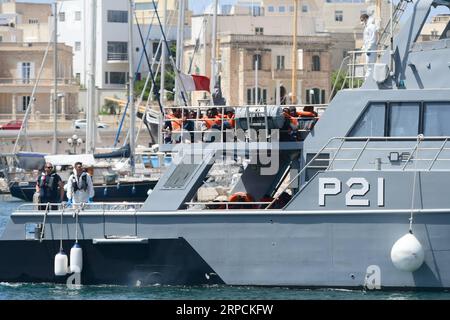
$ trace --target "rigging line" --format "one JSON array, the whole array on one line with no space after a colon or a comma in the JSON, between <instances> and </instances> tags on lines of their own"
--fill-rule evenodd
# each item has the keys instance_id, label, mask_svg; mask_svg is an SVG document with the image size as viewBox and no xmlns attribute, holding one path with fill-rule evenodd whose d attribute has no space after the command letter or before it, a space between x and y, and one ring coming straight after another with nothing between
<instances>
[{"instance_id":1,"label":"rigging line","mask_svg":"<svg viewBox=\"0 0 450 320\"><path fill-rule=\"evenodd\" d=\"M115 139L113 147L116 147L120 136L120 134L122 131L123 126L128 108L130 102L128 97L127 102L127 103L124 109L124 110ZM152 28L152 24L150 24L148 31L148 37L144 45L144 49L147 44L150 37L150 32ZM135 79L137 74L140 69L140 61L135 73ZM143 59L143 53L141 53L141 60ZM125 145L127 141L127 139L125 139L124 144ZM153 18L152 21L153 23Z\"/></svg>"},{"instance_id":2,"label":"rigging line","mask_svg":"<svg viewBox=\"0 0 450 320\"><path fill-rule=\"evenodd\" d=\"M411 214L409 220L409 234L413 234L412 228L414 217L414 210L415 194L417 173L417 164L419 160L419 149L421 141L423 141L424 137L421 133L420 135L417 136L416 154L414 175L413 182L412 194L411 207Z\"/></svg>"},{"instance_id":3,"label":"rigging line","mask_svg":"<svg viewBox=\"0 0 450 320\"><path fill-rule=\"evenodd\" d=\"M31 96L26 109L22 125L20 129L16 140L14 146L13 150L13 154L15 154L23 132L27 135L27 129L26 129L29 116L31 109L31 107L34 102L34 97L36 93L45 64L51 44L52 44L52 40L49 40L47 46L45 53L40 66L37 78L35 79L35 83L32 92ZM60 14L64 4L62 2L58 12L54 13L58 15ZM53 39L55 31L54 27L50 39Z\"/></svg>"},{"instance_id":4,"label":"rigging line","mask_svg":"<svg viewBox=\"0 0 450 320\"><path fill-rule=\"evenodd\" d=\"M196 40L196 44L194 50L190 63L188 71L188 74L191 74L192 70L192 67L195 55L198 53L200 45L200 37L202 33L203 32L201 31L206 32L205 25L206 17L205 15L202 21L202 26L199 31L198 36L195 40Z\"/></svg>"},{"instance_id":5,"label":"rigging line","mask_svg":"<svg viewBox=\"0 0 450 320\"><path fill-rule=\"evenodd\" d=\"M129 101L127 101L127 103L124 109L124 111L122 117L115 140L113 147L116 147L122 130L123 125L127 112L129 105ZM128 133L126 139L124 139L124 144L125 146L128 140ZM156 53L157 55L161 46L161 40L160 43L158 46L157 53ZM140 64L135 74L135 77L140 68ZM144 52L141 54L141 58L145 57L144 56ZM158 99L159 101L159 95L157 95ZM149 69L149 73L151 74L151 72ZM147 42L146 42L145 46L148 43ZM145 52L145 47L144 45L144 50ZM136 17L136 12L135 15ZM148 41L149 39L146 40Z\"/></svg>"},{"instance_id":6,"label":"rigging line","mask_svg":"<svg viewBox=\"0 0 450 320\"><path fill-rule=\"evenodd\" d=\"M153 6L155 7L155 11L158 21L160 28L169 57L169 59L175 72L175 75L178 76L180 82L183 90L182 91L181 96L185 105L186 106L187 106L187 102L185 96L182 92L186 92L186 89L183 81L180 75L180 70L178 70L175 63L168 44L166 36L165 31L162 26L161 20L159 16L158 10L154 0L152 0Z\"/></svg>"},{"instance_id":7,"label":"rigging line","mask_svg":"<svg viewBox=\"0 0 450 320\"><path fill-rule=\"evenodd\" d=\"M65 207L67 206L63 205L61 214L61 218L60 235L60 252L64 251L63 250L63 217L65 209Z\"/></svg>"}]
</instances>

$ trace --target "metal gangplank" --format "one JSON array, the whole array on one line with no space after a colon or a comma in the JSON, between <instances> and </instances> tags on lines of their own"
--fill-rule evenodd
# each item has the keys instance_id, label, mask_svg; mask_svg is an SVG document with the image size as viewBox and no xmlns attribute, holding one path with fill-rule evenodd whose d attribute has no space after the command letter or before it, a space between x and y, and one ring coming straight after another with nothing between
<instances>
[{"instance_id":1,"label":"metal gangplank","mask_svg":"<svg viewBox=\"0 0 450 320\"><path fill-rule=\"evenodd\" d=\"M391 33L391 23L392 25L392 31L396 29L403 14L406 10L408 3L412 2L412 0L400 0L398 4L396 6L394 10L392 18L390 19L384 28L380 35L378 43L378 47L381 51L389 47L390 43Z\"/></svg>"}]
</instances>

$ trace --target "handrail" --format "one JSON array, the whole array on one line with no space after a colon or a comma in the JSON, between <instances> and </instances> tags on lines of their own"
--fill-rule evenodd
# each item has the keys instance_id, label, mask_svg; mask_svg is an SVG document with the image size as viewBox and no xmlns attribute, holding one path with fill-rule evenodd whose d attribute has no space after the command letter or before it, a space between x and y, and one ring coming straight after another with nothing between
<instances>
[{"instance_id":1,"label":"handrail","mask_svg":"<svg viewBox=\"0 0 450 320\"><path fill-rule=\"evenodd\" d=\"M368 148L369 143L381 141L413 141L417 142L414 147L407 160L403 160L405 164L401 169L397 169L397 171L405 171L407 166L413 158L414 153L418 150L419 145L424 142L444 140L444 143L439 147L427 148L419 148L423 151L430 150L437 150L436 155L431 159L414 159L414 161L433 161L427 170L429 171L432 169L437 161L450 161L450 158L446 159L439 159L440 154L445 150L450 150L450 148L444 148L450 137L422 137L418 142L417 137L332 137L327 142L314 156L289 182L279 193L281 193L288 189L307 169L324 169L324 171L328 171L332 170L332 164L338 161L353 162L352 167L348 170L354 171L357 164L363 155L365 151L369 150L384 151L397 151L402 148ZM315 161L319 161L318 157L326 151L334 152L333 157L328 165L325 167L311 166ZM360 150L356 158L352 159L339 159L339 153L349 150ZM345 148L344 146L345 142L359 142L357 141L364 142L363 146L359 148L355 147L351 148ZM331 145L333 141L340 141L340 145L338 147L334 147ZM270 209L277 199L274 199L266 209ZM304 188L312 179L311 179L300 188ZM411 148L403 148L405 150L411 150Z\"/></svg>"}]
</instances>

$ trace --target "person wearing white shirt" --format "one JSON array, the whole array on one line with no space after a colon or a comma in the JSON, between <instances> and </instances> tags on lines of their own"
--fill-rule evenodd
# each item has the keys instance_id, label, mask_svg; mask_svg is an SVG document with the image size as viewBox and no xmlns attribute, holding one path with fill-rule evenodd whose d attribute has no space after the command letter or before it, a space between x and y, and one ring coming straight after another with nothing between
<instances>
[{"instance_id":1,"label":"person wearing white shirt","mask_svg":"<svg viewBox=\"0 0 450 320\"><path fill-rule=\"evenodd\" d=\"M362 14L360 18L361 23L364 27L363 38L363 46L361 50L365 52L367 69L366 72L366 77L369 75L373 67L373 65L376 61L377 53L372 51L377 51L377 29L376 25L372 19L366 14Z\"/></svg>"},{"instance_id":2,"label":"person wearing white shirt","mask_svg":"<svg viewBox=\"0 0 450 320\"><path fill-rule=\"evenodd\" d=\"M67 196L69 205L74 204L89 203L93 203L93 198L95 194L94 188L91 176L84 170L81 162L77 162L74 166L74 171L68 180L67 187Z\"/></svg>"}]
</instances>

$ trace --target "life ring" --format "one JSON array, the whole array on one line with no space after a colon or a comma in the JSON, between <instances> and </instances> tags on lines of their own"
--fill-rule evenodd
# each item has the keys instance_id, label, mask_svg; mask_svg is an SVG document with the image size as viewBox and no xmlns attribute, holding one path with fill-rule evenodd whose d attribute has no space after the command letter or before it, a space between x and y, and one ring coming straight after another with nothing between
<instances>
[{"instance_id":1,"label":"life ring","mask_svg":"<svg viewBox=\"0 0 450 320\"><path fill-rule=\"evenodd\" d=\"M254 198L249 194L244 192L236 192L229 197L229 202L241 202L239 203L248 202L254 202ZM253 208L253 207L248 205L242 204L238 204L236 205L230 205L229 208L234 209L246 209Z\"/></svg>"}]
</instances>

